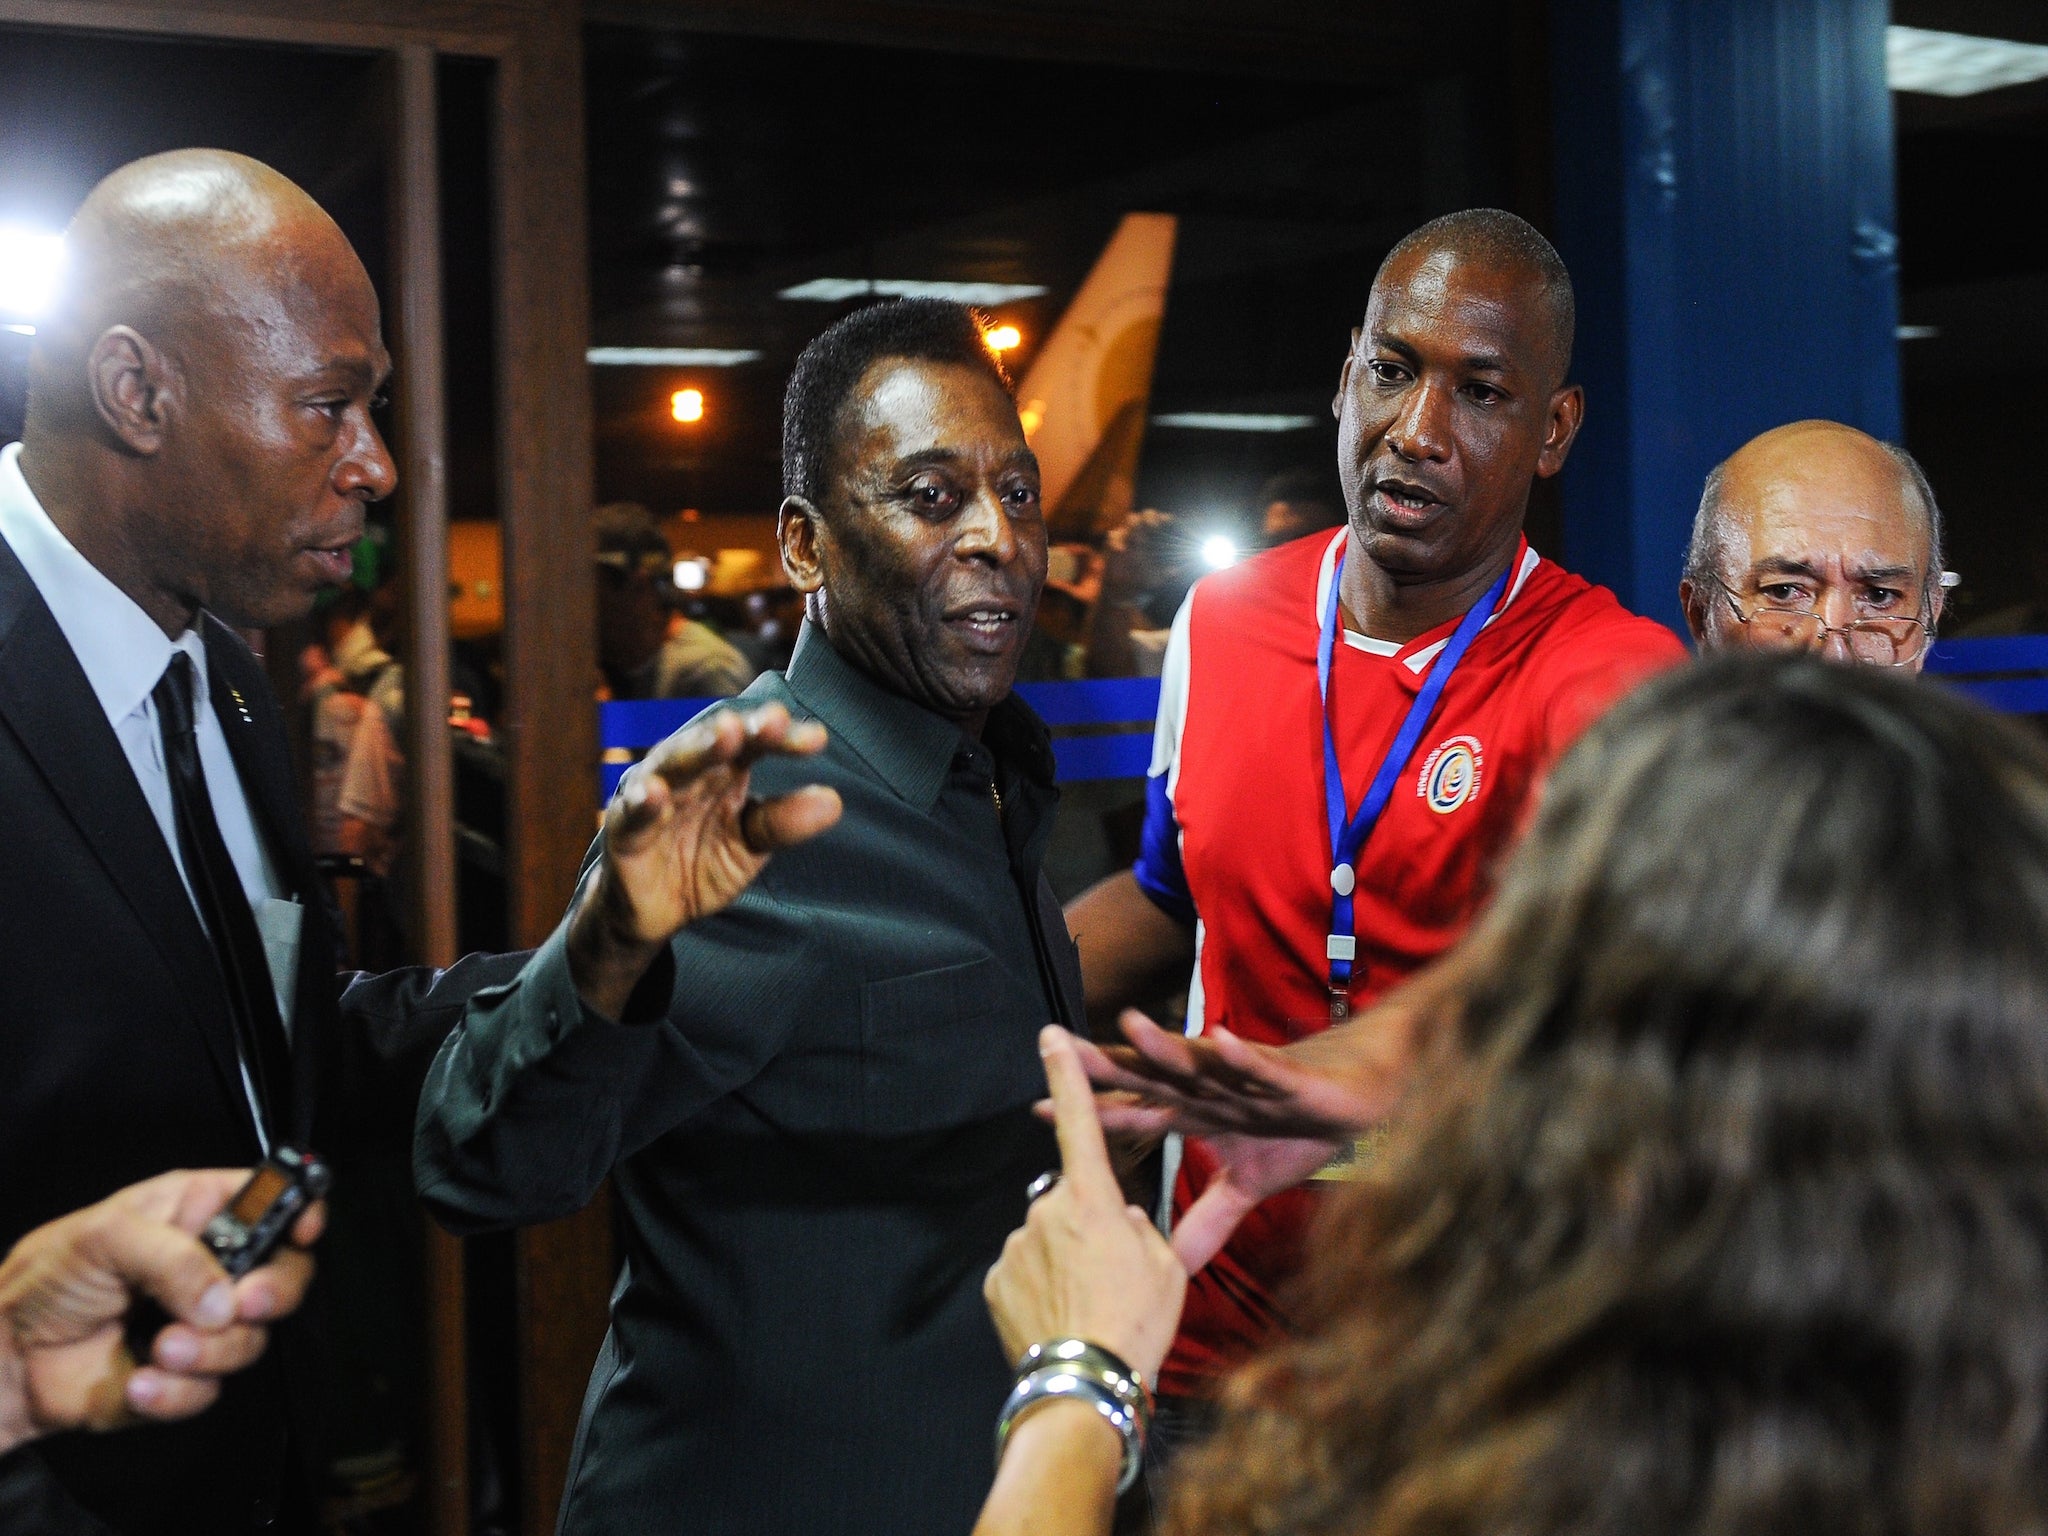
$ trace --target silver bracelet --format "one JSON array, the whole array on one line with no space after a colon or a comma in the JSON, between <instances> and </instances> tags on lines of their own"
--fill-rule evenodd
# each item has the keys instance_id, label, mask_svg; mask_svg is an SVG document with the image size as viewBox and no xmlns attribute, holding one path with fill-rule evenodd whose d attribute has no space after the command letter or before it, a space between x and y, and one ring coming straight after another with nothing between
<instances>
[{"instance_id":1,"label":"silver bracelet","mask_svg":"<svg viewBox=\"0 0 2048 1536\"><path fill-rule=\"evenodd\" d=\"M995 1435L995 1453L998 1466L1014 1424L1043 1402L1066 1398L1088 1401L1121 1436L1123 1444L1122 1464L1116 1492L1122 1495L1139 1476L1152 1415L1152 1398L1140 1375L1113 1353L1080 1339L1063 1339L1030 1346L1019 1365L1018 1378L999 1415Z\"/></svg>"}]
</instances>

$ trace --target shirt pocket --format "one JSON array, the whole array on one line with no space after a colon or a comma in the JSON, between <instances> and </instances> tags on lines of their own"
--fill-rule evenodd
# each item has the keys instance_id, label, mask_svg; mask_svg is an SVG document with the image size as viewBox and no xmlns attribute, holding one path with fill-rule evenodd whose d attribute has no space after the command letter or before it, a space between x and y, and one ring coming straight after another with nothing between
<instances>
[{"instance_id":1,"label":"shirt pocket","mask_svg":"<svg viewBox=\"0 0 2048 1536\"><path fill-rule=\"evenodd\" d=\"M869 1135L888 1136L949 1130L1027 1105L1044 1094L1043 1069L1036 1052L1036 1037L1045 1020L995 959L986 957L867 982L861 988L863 1121Z\"/></svg>"}]
</instances>

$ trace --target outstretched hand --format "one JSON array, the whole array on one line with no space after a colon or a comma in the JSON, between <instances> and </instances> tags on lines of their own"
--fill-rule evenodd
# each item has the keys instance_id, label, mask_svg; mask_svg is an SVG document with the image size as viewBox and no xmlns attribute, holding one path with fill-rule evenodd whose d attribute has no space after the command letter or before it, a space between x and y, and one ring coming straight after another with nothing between
<instances>
[{"instance_id":1,"label":"outstretched hand","mask_svg":"<svg viewBox=\"0 0 2048 1536\"><path fill-rule=\"evenodd\" d=\"M1191 1274L1210 1261L1247 1213L1262 1200L1300 1183L1394 1112L1421 1056L1437 1042L1469 962L1455 954L1419 975L1358 1018L1281 1048L1248 1041L1218 1026L1192 1038L1167 1030L1136 1010L1126 1010L1118 1020L1128 1045L1105 1047L1074 1038L1078 1059L1096 1090L1100 1124L1110 1135L1147 1140L1173 1131L1202 1140L1217 1160L1217 1171L1195 1202L1176 1220L1172 1246Z\"/></svg>"},{"instance_id":2,"label":"outstretched hand","mask_svg":"<svg viewBox=\"0 0 2048 1536\"><path fill-rule=\"evenodd\" d=\"M1076 1040L1082 1063L1098 1092L1102 1123L1111 1134L1155 1136L1170 1131L1202 1136L1239 1133L1255 1136L1346 1140L1384 1116L1398 1100L1405 1078L1406 1054L1382 1033L1378 1012L1282 1048L1248 1041L1218 1026L1192 1038L1163 1028L1141 1012L1127 1008L1118 1020L1128 1045L1106 1047Z\"/></svg>"},{"instance_id":3,"label":"outstretched hand","mask_svg":"<svg viewBox=\"0 0 2048 1536\"><path fill-rule=\"evenodd\" d=\"M586 1003L604 1015L617 1016L655 953L681 928L724 909L752 882L774 852L819 834L838 821L842 805L836 790L813 784L767 801L749 798L750 770L768 755L807 756L823 750L827 732L815 721L793 721L781 703L771 703L752 710L720 709L672 735L624 776L606 812L600 857L585 885L569 933L571 971Z\"/></svg>"},{"instance_id":4,"label":"outstretched hand","mask_svg":"<svg viewBox=\"0 0 2048 1536\"><path fill-rule=\"evenodd\" d=\"M318 1239L325 1207L317 1203L297 1218L289 1246L239 1280L232 1280L195 1236L250 1178L247 1168L167 1173L25 1234L0 1264L0 1452L56 1430L116 1428L142 1418L168 1421L200 1412L218 1397L219 1378L252 1364L266 1348L267 1325L297 1308L312 1277L313 1261L303 1248ZM173 1319L152 1341L149 1360L136 1362L123 1335L126 1316L140 1297L155 1299Z\"/></svg>"}]
</instances>

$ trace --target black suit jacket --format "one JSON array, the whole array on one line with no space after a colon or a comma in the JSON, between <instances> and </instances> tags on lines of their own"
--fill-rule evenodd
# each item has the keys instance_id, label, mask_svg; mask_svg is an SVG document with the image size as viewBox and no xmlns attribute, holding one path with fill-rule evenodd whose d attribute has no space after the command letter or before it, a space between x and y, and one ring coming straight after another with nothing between
<instances>
[{"instance_id":1,"label":"black suit jacket","mask_svg":"<svg viewBox=\"0 0 2048 1536\"><path fill-rule=\"evenodd\" d=\"M68 642L11 549L0 539L0 1253L30 1228L168 1169L252 1164L261 1153L240 1082L222 977L156 820ZM320 1088L375 1070L420 1073L472 987L517 969L517 958L356 981L343 1008L335 920L299 811L282 718L257 659L234 633L208 616L203 621L211 696L253 813L284 884L305 907L293 1035L291 1096L276 1131L323 1148L346 1178L350 1103ZM311 1391L301 1391L305 1342L286 1324L263 1363L231 1380L214 1410L183 1424L50 1440L29 1453L83 1507L118 1530L230 1532L259 1527L284 1495L291 1425L307 1448ZM0 1526L6 1526L7 1489L35 1481L17 1456L0 1473Z\"/></svg>"}]
</instances>

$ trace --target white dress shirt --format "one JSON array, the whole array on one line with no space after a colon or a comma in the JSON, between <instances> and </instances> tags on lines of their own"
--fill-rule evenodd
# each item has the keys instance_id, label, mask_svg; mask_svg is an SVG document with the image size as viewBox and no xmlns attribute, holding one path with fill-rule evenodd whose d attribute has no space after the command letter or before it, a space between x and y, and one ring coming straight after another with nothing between
<instances>
[{"instance_id":1,"label":"white dress shirt","mask_svg":"<svg viewBox=\"0 0 2048 1536\"><path fill-rule=\"evenodd\" d=\"M43 510L19 469L20 443L0 448L0 533L25 570L65 636L121 746L190 897L191 888L176 833L171 786L153 694L176 650L192 658L197 747L216 821L267 945L277 919L271 904L287 905L288 893L254 821L250 805L211 701L204 644L196 629L187 629L174 643L135 601L78 552ZM290 1031L291 988L279 986L280 1017Z\"/></svg>"}]
</instances>

